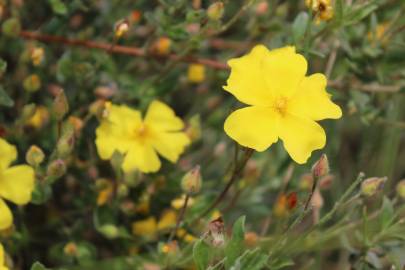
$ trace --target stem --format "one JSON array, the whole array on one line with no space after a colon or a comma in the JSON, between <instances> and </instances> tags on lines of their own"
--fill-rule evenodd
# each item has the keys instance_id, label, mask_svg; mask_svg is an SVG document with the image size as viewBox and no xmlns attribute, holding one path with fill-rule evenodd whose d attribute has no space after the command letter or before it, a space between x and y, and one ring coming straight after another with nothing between
<instances>
[{"instance_id":1,"label":"stem","mask_svg":"<svg viewBox=\"0 0 405 270\"><path fill-rule=\"evenodd\" d=\"M190 196L191 195L187 194L186 195L183 206L178 217L175 228L172 231L169 238L168 242L171 242L176 234L180 226L180 224L184 217L187 207Z\"/></svg>"},{"instance_id":2,"label":"stem","mask_svg":"<svg viewBox=\"0 0 405 270\"><path fill-rule=\"evenodd\" d=\"M304 213L308 208L309 204L311 201L316 188L319 181L319 177L317 177L314 175L313 174L314 181L312 187L311 192L308 197L306 203L305 202Z\"/></svg>"},{"instance_id":3,"label":"stem","mask_svg":"<svg viewBox=\"0 0 405 270\"><path fill-rule=\"evenodd\" d=\"M145 50L141 48L124 46L118 45L113 45L109 43L104 43L92 41L75 39L66 38L66 37L43 34L29 31L21 31L20 36L25 39L29 39L41 41L47 43L59 43L70 46L78 46L83 47L103 50L109 52L119 54L129 55L137 57L151 57L159 59L166 58L170 60L187 62L190 63L196 63L211 67L215 69L225 70L229 69L228 65L224 63L215 60L195 57L191 56L181 56L174 54L163 55L151 54Z\"/></svg>"},{"instance_id":4,"label":"stem","mask_svg":"<svg viewBox=\"0 0 405 270\"><path fill-rule=\"evenodd\" d=\"M236 180L238 180L240 175L246 164L252 155L254 150L252 149L247 148L245 152L245 154L242 160L239 164L236 164L232 173L232 175L230 179L225 187L212 204L195 220L198 220L204 217L208 214L224 199L227 194L229 190Z\"/></svg>"}]
</instances>

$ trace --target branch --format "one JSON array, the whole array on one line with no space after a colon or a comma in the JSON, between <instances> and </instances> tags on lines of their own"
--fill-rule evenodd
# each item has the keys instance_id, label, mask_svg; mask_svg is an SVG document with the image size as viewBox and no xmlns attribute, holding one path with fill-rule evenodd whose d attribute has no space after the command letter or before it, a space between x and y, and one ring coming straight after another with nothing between
<instances>
[{"instance_id":1,"label":"branch","mask_svg":"<svg viewBox=\"0 0 405 270\"><path fill-rule=\"evenodd\" d=\"M119 45L115 45L108 43L104 43L85 40L73 39L68 38L64 37L44 34L28 31L21 31L20 36L25 39L29 39L41 41L47 43L58 43L63 44L69 46L74 46L90 48L103 50L109 52L119 54L129 55L137 57L151 57L159 59L165 58L169 60L177 61L181 61L191 63L196 63L211 67L211 68L223 70L228 70L229 68L227 64L211 59L199 58L191 56L187 56L181 57L175 54L162 55L152 54L141 48L124 46Z\"/></svg>"}]
</instances>

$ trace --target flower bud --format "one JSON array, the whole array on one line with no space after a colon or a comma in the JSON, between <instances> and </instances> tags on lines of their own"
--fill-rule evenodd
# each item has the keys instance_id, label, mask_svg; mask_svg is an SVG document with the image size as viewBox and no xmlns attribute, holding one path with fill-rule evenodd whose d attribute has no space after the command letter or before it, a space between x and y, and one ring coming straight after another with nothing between
<instances>
[{"instance_id":1,"label":"flower bud","mask_svg":"<svg viewBox=\"0 0 405 270\"><path fill-rule=\"evenodd\" d=\"M129 25L127 21L125 20L121 20L116 23L114 29L115 33L115 37L118 38L122 37L123 35L127 33L129 29Z\"/></svg>"},{"instance_id":2,"label":"flower bud","mask_svg":"<svg viewBox=\"0 0 405 270\"><path fill-rule=\"evenodd\" d=\"M374 195L379 191L383 189L384 185L387 180L387 177L371 177L373 178L369 178L363 181L361 185L361 194L366 197L370 197Z\"/></svg>"},{"instance_id":3,"label":"flower bud","mask_svg":"<svg viewBox=\"0 0 405 270\"><path fill-rule=\"evenodd\" d=\"M218 1L210 5L207 10L207 15L209 19L214 20L220 20L222 17L224 13L224 6L223 2Z\"/></svg>"},{"instance_id":4,"label":"flower bud","mask_svg":"<svg viewBox=\"0 0 405 270\"><path fill-rule=\"evenodd\" d=\"M259 236L254 232L247 232L244 237L244 241L246 245L246 246L251 247L255 247L257 245L259 238Z\"/></svg>"},{"instance_id":5,"label":"flower bud","mask_svg":"<svg viewBox=\"0 0 405 270\"><path fill-rule=\"evenodd\" d=\"M26 154L26 160L28 164L34 167L36 167L41 164L45 157L44 153L43 152L40 148L35 145L32 145L29 149Z\"/></svg>"},{"instance_id":6,"label":"flower bud","mask_svg":"<svg viewBox=\"0 0 405 270\"><path fill-rule=\"evenodd\" d=\"M53 161L48 165L47 170L47 176L52 177L54 181L55 180L59 178L65 174L66 172L66 166L65 162L61 159L58 159Z\"/></svg>"},{"instance_id":7,"label":"flower bud","mask_svg":"<svg viewBox=\"0 0 405 270\"><path fill-rule=\"evenodd\" d=\"M37 108L35 104L31 103L31 104L24 105L24 107L22 109L21 118L20 116L21 121L25 122L34 116L36 112Z\"/></svg>"},{"instance_id":8,"label":"flower bud","mask_svg":"<svg viewBox=\"0 0 405 270\"><path fill-rule=\"evenodd\" d=\"M49 121L50 115L49 117L49 112L47 108L43 106L37 106L36 108L34 104L30 104L25 106L24 106L22 119L27 119L23 122L26 122L26 125L30 126L36 129L39 129L46 125Z\"/></svg>"},{"instance_id":9,"label":"flower bud","mask_svg":"<svg viewBox=\"0 0 405 270\"><path fill-rule=\"evenodd\" d=\"M201 83L205 78L205 66L201 64L190 64L188 68L188 80L193 83Z\"/></svg>"},{"instance_id":10,"label":"flower bud","mask_svg":"<svg viewBox=\"0 0 405 270\"><path fill-rule=\"evenodd\" d=\"M190 118L188 128L187 126L186 133L192 142L200 139L201 137L201 125L200 116L198 115L194 115L194 116Z\"/></svg>"},{"instance_id":11,"label":"flower bud","mask_svg":"<svg viewBox=\"0 0 405 270\"><path fill-rule=\"evenodd\" d=\"M128 196L129 192L128 186L124 184L119 184L117 190L117 194L119 198L124 198Z\"/></svg>"},{"instance_id":12,"label":"flower bud","mask_svg":"<svg viewBox=\"0 0 405 270\"><path fill-rule=\"evenodd\" d=\"M63 249L64 254L68 256L75 257L78 253L78 248L76 244L72 242L70 242L66 244Z\"/></svg>"},{"instance_id":13,"label":"flower bud","mask_svg":"<svg viewBox=\"0 0 405 270\"><path fill-rule=\"evenodd\" d=\"M152 52L157 54L160 55L166 55L170 53L171 47L172 42L170 38L166 37L161 37L156 41L154 42L151 48Z\"/></svg>"},{"instance_id":14,"label":"flower bud","mask_svg":"<svg viewBox=\"0 0 405 270\"><path fill-rule=\"evenodd\" d=\"M20 34L21 30L21 24L18 18L10 18L5 21L2 26L2 33L7 36L12 37L16 37Z\"/></svg>"},{"instance_id":15,"label":"flower bud","mask_svg":"<svg viewBox=\"0 0 405 270\"><path fill-rule=\"evenodd\" d=\"M75 138L74 137L74 127L69 124L63 131L62 135L58 141L56 146L57 154L59 158L65 158L72 152L74 145Z\"/></svg>"},{"instance_id":16,"label":"flower bud","mask_svg":"<svg viewBox=\"0 0 405 270\"><path fill-rule=\"evenodd\" d=\"M200 171L200 167L201 166L197 165L192 170L187 173L186 173L182 179L181 184L182 189L186 194L193 195L199 192L201 188L202 184L202 181Z\"/></svg>"},{"instance_id":17,"label":"flower bud","mask_svg":"<svg viewBox=\"0 0 405 270\"><path fill-rule=\"evenodd\" d=\"M104 225L99 228L99 232L103 234L103 235L109 239L113 239L119 236L119 230L115 225L111 224L107 224L105 225Z\"/></svg>"},{"instance_id":18,"label":"flower bud","mask_svg":"<svg viewBox=\"0 0 405 270\"><path fill-rule=\"evenodd\" d=\"M40 89L41 85L41 81L38 75L34 74L33 74L24 79L23 84L24 89L29 92L35 92Z\"/></svg>"},{"instance_id":19,"label":"flower bud","mask_svg":"<svg viewBox=\"0 0 405 270\"><path fill-rule=\"evenodd\" d=\"M215 247L219 247L224 245L225 241L225 229L224 222L222 218L223 217L220 217L216 219L211 221L208 225L209 234L211 237L211 244Z\"/></svg>"},{"instance_id":20,"label":"flower bud","mask_svg":"<svg viewBox=\"0 0 405 270\"><path fill-rule=\"evenodd\" d=\"M34 66L39 66L44 60L44 49L40 47L36 48L33 48L31 52L31 60Z\"/></svg>"},{"instance_id":21,"label":"flower bud","mask_svg":"<svg viewBox=\"0 0 405 270\"><path fill-rule=\"evenodd\" d=\"M405 179L403 180L401 180L397 185L396 190L399 197L405 200Z\"/></svg>"},{"instance_id":22,"label":"flower bud","mask_svg":"<svg viewBox=\"0 0 405 270\"><path fill-rule=\"evenodd\" d=\"M59 121L62 120L69 110L69 106L68 101L63 89L60 89L56 95L55 98L53 102L53 106L52 108L57 120Z\"/></svg>"},{"instance_id":23,"label":"flower bud","mask_svg":"<svg viewBox=\"0 0 405 270\"><path fill-rule=\"evenodd\" d=\"M312 170L312 174L315 179L318 179L328 174L329 172L329 165L327 156L324 154L322 154L319 160L313 165Z\"/></svg>"}]
</instances>

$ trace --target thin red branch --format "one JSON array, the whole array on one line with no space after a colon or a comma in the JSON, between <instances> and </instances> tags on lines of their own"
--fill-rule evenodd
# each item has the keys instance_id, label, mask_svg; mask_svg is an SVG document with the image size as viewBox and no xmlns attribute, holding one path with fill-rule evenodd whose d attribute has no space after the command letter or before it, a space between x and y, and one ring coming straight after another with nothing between
<instances>
[{"instance_id":1,"label":"thin red branch","mask_svg":"<svg viewBox=\"0 0 405 270\"><path fill-rule=\"evenodd\" d=\"M162 55L152 54L141 48L124 46L119 45L115 45L108 43L97 42L85 40L72 39L60 36L51 35L43 34L35 32L27 31L21 31L20 36L25 39L29 39L36 40L47 43L58 43L70 46L75 46L98 49L107 51L113 53L129 55L137 57L142 57L165 58L176 61L182 61L190 63L196 63L200 64L216 69L225 70L229 69L228 65L224 63L212 59L200 58L192 56L179 57L178 55L174 54Z\"/></svg>"}]
</instances>

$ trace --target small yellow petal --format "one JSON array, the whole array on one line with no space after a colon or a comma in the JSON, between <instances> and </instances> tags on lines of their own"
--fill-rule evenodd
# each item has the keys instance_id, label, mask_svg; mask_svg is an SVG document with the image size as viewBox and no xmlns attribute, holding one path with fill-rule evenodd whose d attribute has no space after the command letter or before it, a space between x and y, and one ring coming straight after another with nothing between
<instances>
[{"instance_id":1,"label":"small yellow petal","mask_svg":"<svg viewBox=\"0 0 405 270\"><path fill-rule=\"evenodd\" d=\"M132 232L134 235L148 237L152 237L156 234L157 230L157 223L155 218L154 217L150 217L148 218L143 220L137 221L132 224Z\"/></svg>"},{"instance_id":2,"label":"small yellow petal","mask_svg":"<svg viewBox=\"0 0 405 270\"><path fill-rule=\"evenodd\" d=\"M262 68L263 75L261 80L265 80L268 90L275 96L279 96L290 97L298 90L298 86L300 82L304 77L307 71L307 61L303 56L295 52L295 47L287 46L279 49L271 50L267 57L263 61Z\"/></svg>"},{"instance_id":3,"label":"small yellow petal","mask_svg":"<svg viewBox=\"0 0 405 270\"><path fill-rule=\"evenodd\" d=\"M325 89L327 82L326 78L323 74L317 73L310 76L304 78L301 82L297 92L292 98L291 102L289 106L289 113L302 117L307 117L313 120L334 119L340 118L342 116L342 112L339 106L335 104L331 101L330 96Z\"/></svg>"},{"instance_id":4,"label":"small yellow petal","mask_svg":"<svg viewBox=\"0 0 405 270\"><path fill-rule=\"evenodd\" d=\"M178 160L179 156L184 152L186 146L190 145L190 139L185 133L181 132L174 132L170 133L166 132L158 133L152 143L157 152L164 157L170 161L174 163Z\"/></svg>"},{"instance_id":5,"label":"small yellow petal","mask_svg":"<svg viewBox=\"0 0 405 270\"><path fill-rule=\"evenodd\" d=\"M271 93L269 92L265 83L264 77L270 75L265 73L264 74L263 63L264 59L266 59L269 53L268 49L262 45L256 45L250 53L239 58L235 58L228 61L228 64L231 68L231 72L226 86L222 87L227 91L234 95L241 102L251 105L268 105L272 97Z\"/></svg>"},{"instance_id":6,"label":"small yellow petal","mask_svg":"<svg viewBox=\"0 0 405 270\"><path fill-rule=\"evenodd\" d=\"M321 126L316 123L315 121L304 118L302 118L292 115L285 115L282 120L280 126L280 138L282 139L285 148L293 160L298 163L301 164L305 163L311 154L313 150L324 148L326 141L326 136L324 131Z\"/></svg>"},{"instance_id":7,"label":"small yellow petal","mask_svg":"<svg viewBox=\"0 0 405 270\"><path fill-rule=\"evenodd\" d=\"M11 212L9 208L4 201L0 197L0 230L3 230L8 228L12 225L13 219Z\"/></svg>"},{"instance_id":8,"label":"small yellow petal","mask_svg":"<svg viewBox=\"0 0 405 270\"><path fill-rule=\"evenodd\" d=\"M137 169L144 173L150 173L158 171L161 165L160 161L155 151L151 146L143 144L137 143L133 143L131 147L127 153L122 164L122 168L125 172L129 172L133 171Z\"/></svg>"},{"instance_id":9,"label":"small yellow petal","mask_svg":"<svg viewBox=\"0 0 405 270\"><path fill-rule=\"evenodd\" d=\"M0 176L0 196L15 203L15 204L22 205L27 204L31 199L31 195L34 188L34 184L35 180L34 171L30 166L26 165L20 165L18 166L14 166L7 169Z\"/></svg>"},{"instance_id":10,"label":"small yellow petal","mask_svg":"<svg viewBox=\"0 0 405 270\"><path fill-rule=\"evenodd\" d=\"M173 210L166 210L162 215L157 225L157 229L160 230L164 230L172 228L175 226L177 218L176 212Z\"/></svg>"},{"instance_id":11,"label":"small yellow petal","mask_svg":"<svg viewBox=\"0 0 405 270\"><path fill-rule=\"evenodd\" d=\"M176 116L174 112L170 107L163 103L159 101L155 100L150 104L144 121L148 126L150 125L154 130L163 131L178 131L180 130L185 126L182 120Z\"/></svg>"},{"instance_id":12,"label":"small yellow petal","mask_svg":"<svg viewBox=\"0 0 405 270\"><path fill-rule=\"evenodd\" d=\"M224 125L224 129L227 134L243 146L251 148L259 151L263 151L265 150L278 140L279 115L272 109L262 107L252 106L237 110L230 115L226 120Z\"/></svg>"},{"instance_id":13,"label":"small yellow petal","mask_svg":"<svg viewBox=\"0 0 405 270\"><path fill-rule=\"evenodd\" d=\"M7 168L17 157L17 152L16 147L10 144L6 141L4 139L0 138L0 170L3 170Z\"/></svg>"},{"instance_id":14,"label":"small yellow petal","mask_svg":"<svg viewBox=\"0 0 405 270\"><path fill-rule=\"evenodd\" d=\"M190 82L199 83L205 80L205 66L200 64L191 64L188 68L188 79Z\"/></svg>"}]
</instances>

